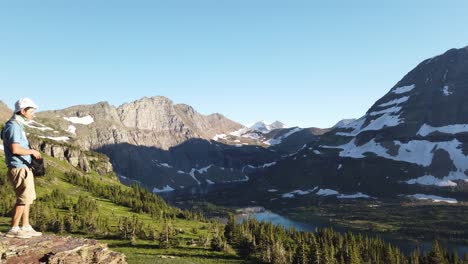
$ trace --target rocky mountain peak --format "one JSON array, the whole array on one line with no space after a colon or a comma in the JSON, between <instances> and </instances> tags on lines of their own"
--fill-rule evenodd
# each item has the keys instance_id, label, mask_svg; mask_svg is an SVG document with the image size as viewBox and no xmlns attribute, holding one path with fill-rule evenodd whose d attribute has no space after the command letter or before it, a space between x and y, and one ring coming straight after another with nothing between
<instances>
[{"instance_id":1,"label":"rocky mountain peak","mask_svg":"<svg viewBox=\"0 0 468 264\"><path fill-rule=\"evenodd\" d=\"M165 97L159 96L154 97L147 97L119 106L117 110L121 121L126 127L145 130L166 131L176 127L180 127L180 122L174 109L174 106L172 101Z\"/></svg>"},{"instance_id":2,"label":"rocky mountain peak","mask_svg":"<svg viewBox=\"0 0 468 264\"><path fill-rule=\"evenodd\" d=\"M335 127L330 132L323 135L315 146L301 151L290 159L270 169L271 180L277 180L286 186L295 180L303 184L342 191L369 193L377 195L391 195L400 194L404 190L409 193L417 191L426 191L432 194L445 191L451 188L459 188L463 193L468 179L468 143L467 138L468 126L468 48L449 50L443 54L423 61L407 74L366 112L364 116L347 124ZM286 172L289 176L285 182L282 178ZM290 173L300 167L296 174ZM306 170L307 178L303 175Z\"/></svg>"},{"instance_id":3,"label":"rocky mountain peak","mask_svg":"<svg viewBox=\"0 0 468 264\"><path fill-rule=\"evenodd\" d=\"M285 124L279 121L276 121L270 124L270 128L271 130L285 128L286 126Z\"/></svg>"},{"instance_id":4,"label":"rocky mountain peak","mask_svg":"<svg viewBox=\"0 0 468 264\"><path fill-rule=\"evenodd\" d=\"M453 125L468 124L468 108L466 104L468 96L468 49L451 49L441 55L425 60L403 77L388 93L378 100L374 104L363 117L347 125L340 127L348 130L347 136L355 136L364 132L368 134L377 131L387 131L392 137L409 138L415 135L423 126L438 127Z\"/></svg>"},{"instance_id":5,"label":"rocky mountain peak","mask_svg":"<svg viewBox=\"0 0 468 264\"><path fill-rule=\"evenodd\" d=\"M285 128L285 124L279 121L276 121L272 123L266 122L262 120L263 121L258 121L249 126L249 128L250 130L260 132L265 134L275 129L280 129Z\"/></svg>"},{"instance_id":6,"label":"rocky mountain peak","mask_svg":"<svg viewBox=\"0 0 468 264\"><path fill-rule=\"evenodd\" d=\"M332 128L337 128L342 127L348 125L356 120L355 118L351 118L349 119L343 119L337 122Z\"/></svg>"}]
</instances>

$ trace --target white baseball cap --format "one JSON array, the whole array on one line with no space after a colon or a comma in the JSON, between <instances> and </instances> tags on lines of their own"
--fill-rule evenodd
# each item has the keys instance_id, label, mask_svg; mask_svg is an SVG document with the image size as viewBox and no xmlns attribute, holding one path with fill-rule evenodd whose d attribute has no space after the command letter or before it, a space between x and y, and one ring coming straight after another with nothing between
<instances>
[{"instance_id":1,"label":"white baseball cap","mask_svg":"<svg viewBox=\"0 0 468 264\"><path fill-rule=\"evenodd\" d=\"M27 98L20 98L15 104L15 113L19 112L24 109L29 107L34 108L38 108L38 107L31 99Z\"/></svg>"}]
</instances>

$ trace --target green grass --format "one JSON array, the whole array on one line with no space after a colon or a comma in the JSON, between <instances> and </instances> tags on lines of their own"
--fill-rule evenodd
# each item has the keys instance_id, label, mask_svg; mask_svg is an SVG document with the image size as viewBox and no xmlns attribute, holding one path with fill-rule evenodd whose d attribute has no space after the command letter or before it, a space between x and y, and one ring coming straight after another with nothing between
<instances>
[{"instance_id":1,"label":"green grass","mask_svg":"<svg viewBox=\"0 0 468 264\"><path fill-rule=\"evenodd\" d=\"M208 248L204 248L199 246L191 247L193 246L182 245L178 247L166 249L159 248L157 242L138 240L132 243L127 240L98 238L87 235L67 234L62 234L88 238L95 239L107 244L111 250L125 254L129 264L173 263L179 263L183 264L188 263L213 264L218 263L222 264L249 263L232 253L216 252L212 251ZM0 217L0 232L7 232L9 228L10 218L4 217Z\"/></svg>"},{"instance_id":2,"label":"green grass","mask_svg":"<svg viewBox=\"0 0 468 264\"><path fill-rule=\"evenodd\" d=\"M208 249L201 247L195 247L185 246L167 249L159 249L156 243L148 241L136 241L133 245L127 241L115 240L101 240L106 243L107 243L110 249L124 253L127 257L129 263L175 263L235 263L247 263L236 255L219 252L214 252Z\"/></svg>"},{"instance_id":3,"label":"green grass","mask_svg":"<svg viewBox=\"0 0 468 264\"><path fill-rule=\"evenodd\" d=\"M173 248L165 249L159 248L158 243L153 241L139 240L131 242L129 240L115 239L108 237L96 237L91 235L75 234L62 234L82 237L93 238L108 244L110 249L119 252L124 253L127 257L128 263L246 263L242 259L233 252L218 252L199 246L190 246L188 242L195 240L202 236L206 237L211 236L209 227L215 223L174 218L176 219L170 220L171 225L178 231L176 237L180 241L179 246ZM112 203L110 200L98 197L87 191L82 187L73 185L67 182L65 172L72 172L83 173L70 165L66 162L49 157L45 157L47 166L47 177L35 178L38 198L42 197L56 189L64 193L75 202L77 201L79 196L84 196L93 198L97 204L97 210L101 216L107 217L111 226L117 226L119 217L128 217L135 215L145 224L151 225L156 230L162 230L164 223L162 220L155 220L150 215L142 213L140 214L133 212L129 208ZM102 176L95 173L84 175L99 181L104 184L115 185L121 185L115 177L109 176ZM6 217L0 217L0 232L8 232L10 224L10 218ZM3 155L0 155L0 173L6 174L6 168ZM64 210L56 210L61 214L65 214Z\"/></svg>"}]
</instances>

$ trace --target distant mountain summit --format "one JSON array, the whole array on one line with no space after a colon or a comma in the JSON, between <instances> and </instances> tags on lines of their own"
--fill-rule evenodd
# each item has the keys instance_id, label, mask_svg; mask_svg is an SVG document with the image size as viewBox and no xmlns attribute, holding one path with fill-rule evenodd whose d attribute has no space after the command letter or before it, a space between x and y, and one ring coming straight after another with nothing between
<instances>
[{"instance_id":1,"label":"distant mountain summit","mask_svg":"<svg viewBox=\"0 0 468 264\"><path fill-rule=\"evenodd\" d=\"M314 187L332 189L339 196L340 192L352 194L357 192L371 196L410 194L417 192L432 194L448 194L459 198L468 199L467 183L468 179L468 86L468 47L460 49L452 49L439 56L423 61L406 75L368 110L364 116L351 122L341 122L317 141L295 155L269 168L265 181L272 185L268 188L286 187L292 189L302 188L313 189Z\"/></svg>"},{"instance_id":2,"label":"distant mountain summit","mask_svg":"<svg viewBox=\"0 0 468 264\"><path fill-rule=\"evenodd\" d=\"M332 128L337 128L346 126L355 121L357 119L351 118L353 119L343 119L336 123Z\"/></svg>"},{"instance_id":3,"label":"distant mountain summit","mask_svg":"<svg viewBox=\"0 0 468 264\"><path fill-rule=\"evenodd\" d=\"M250 130L260 132L265 134L272 131L273 130L277 129L281 129L286 128L284 123L280 122L281 121L276 121L272 123L270 123L263 121L259 121L254 123L253 124L248 126Z\"/></svg>"}]
</instances>

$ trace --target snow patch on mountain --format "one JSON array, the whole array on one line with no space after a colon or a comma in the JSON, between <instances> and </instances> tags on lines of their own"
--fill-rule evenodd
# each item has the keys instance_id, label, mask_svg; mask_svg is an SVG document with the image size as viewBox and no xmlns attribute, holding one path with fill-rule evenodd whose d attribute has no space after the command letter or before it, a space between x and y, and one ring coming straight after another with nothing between
<instances>
[{"instance_id":1,"label":"snow patch on mountain","mask_svg":"<svg viewBox=\"0 0 468 264\"><path fill-rule=\"evenodd\" d=\"M164 189L157 189L159 188L154 187L152 192L154 193L158 193L171 192L175 190L175 188L174 190L171 186L167 185L164 187L162 188Z\"/></svg>"},{"instance_id":2,"label":"snow patch on mountain","mask_svg":"<svg viewBox=\"0 0 468 264\"><path fill-rule=\"evenodd\" d=\"M352 123L353 122L357 120L353 118L354 119L343 119L336 123L332 128L340 128L345 127Z\"/></svg>"},{"instance_id":3,"label":"snow patch on mountain","mask_svg":"<svg viewBox=\"0 0 468 264\"><path fill-rule=\"evenodd\" d=\"M394 106L394 107L389 108L379 111L370 112L369 114L370 116L374 116L383 114L392 113L398 113L401 109L401 107Z\"/></svg>"},{"instance_id":4,"label":"snow patch on mountain","mask_svg":"<svg viewBox=\"0 0 468 264\"><path fill-rule=\"evenodd\" d=\"M295 190L291 192L282 194L281 197L284 198L293 198L297 195L301 195L301 196L309 194L313 192L319 188L317 187L312 188L314 189L304 190L306 191L300 190Z\"/></svg>"},{"instance_id":5,"label":"snow patch on mountain","mask_svg":"<svg viewBox=\"0 0 468 264\"><path fill-rule=\"evenodd\" d=\"M365 158L364 153L369 152L388 159L413 163L427 167L431 164L434 151L438 149L443 149L447 151L455 165L460 171L464 171L468 169L468 157L464 155L462 151L459 147L462 144L456 139L451 141L437 142L433 142L425 140L413 140L406 143L403 143L399 141L394 141L392 142L400 147L397 155L393 156L387 153L387 149L373 139L363 145L359 146L355 145L355 139L352 139L349 143L338 146L319 146L323 148L338 148L343 150L338 154L342 157L361 158Z\"/></svg>"},{"instance_id":6,"label":"snow patch on mountain","mask_svg":"<svg viewBox=\"0 0 468 264\"><path fill-rule=\"evenodd\" d=\"M215 184L216 183L208 179L206 179L206 182L211 185Z\"/></svg>"},{"instance_id":7,"label":"snow patch on mountain","mask_svg":"<svg viewBox=\"0 0 468 264\"><path fill-rule=\"evenodd\" d=\"M414 83L413 85L405 86L395 88L390 92L397 94L401 94L409 92L415 88L415 87Z\"/></svg>"},{"instance_id":8,"label":"snow patch on mountain","mask_svg":"<svg viewBox=\"0 0 468 264\"><path fill-rule=\"evenodd\" d=\"M317 195L324 196L338 195L339 193L338 191L330 189L320 189L317 193Z\"/></svg>"},{"instance_id":9,"label":"snow patch on mountain","mask_svg":"<svg viewBox=\"0 0 468 264\"><path fill-rule=\"evenodd\" d=\"M368 195L364 194L360 192L357 193L348 195L342 194L338 195L337 198L340 199L350 199L367 198L372 198Z\"/></svg>"},{"instance_id":10,"label":"snow patch on mountain","mask_svg":"<svg viewBox=\"0 0 468 264\"><path fill-rule=\"evenodd\" d=\"M337 132L336 135L345 136L356 136L364 131L373 131L380 130L386 127L392 127L400 125L402 122L399 115L390 115L393 113L400 111L401 109L400 107L392 108L376 112L372 112L367 115L342 128L354 128L354 130L350 132ZM365 128L360 128L364 125L366 118L370 116L382 114L384 114L379 117L371 121Z\"/></svg>"},{"instance_id":11,"label":"snow patch on mountain","mask_svg":"<svg viewBox=\"0 0 468 264\"><path fill-rule=\"evenodd\" d=\"M270 162L272 163L267 163L257 167L258 168L265 168L270 167L276 165L276 162Z\"/></svg>"},{"instance_id":12,"label":"snow patch on mountain","mask_svg":"<svg viewBox=\"0 0 468 264\"><path fill-rule=\"evenodd\" d=\"M245 165L242 169L241 171L244 172L246 168L249 168L254 170L257 169L264 169L270 167L271 167L277 164L277 162L272 162L270 163L266 163L258 166L254 166L249 164L250 165Z\"/></svg>"},{"instance_id":13,"label":"snow patch on mountain","mask_svg":"<svg viewBox=\"0 0 468 264\"><path fill-rule=\"evenodd\" d=\"M49 139L60 142L68 142L69 138L70 137L61 136L63 137L57 137L43 136L39 136L40 138L44 138Z\"/></svg>"},{"instance_id":14,"label":"snow patch on mountain","mask_svg":"<svg viewBox=\"0 0 468 264\"><path fill-rule=\"evenodd\" d=\"M413 198L419 200L430 200L434 202L444 202L454 204L458 203L457 199L442 197L434 195L419 194L415 194L413 195L407 195L407 197Z\"/></svg>"},{"instance_id":15,"label":"snow patch on mountain","mask_svg":"<svg viewBox=\"0 0 468 264\"><path fill-rule=\"evenodd\" d=\"M401 120L399 115L390 115L390 113L385 113L385 114L376 119L371 121L368 126L367 126L359 131L358 131L357 135L358 134L364 131L380 130L385 127L390 127L397 126L402 123L402 120Z\"/></svg>"},{"instance_id":16,"label":"snow patch on mountain","mask_svg":"<svg viewBox=\"0 0 468 264\"><path fill-rule=\"evenodd\" d=\"M213 164L210 165L205 167L197 170L195 170L199 172L198 173L202 174L207 173L210 168L214 166Z\"/></svg>"},{"instance_id":17,"label":"snow patch on mountain","mask_svg":"<svg viewBox=\"0 0 468 264\"><path fill-rule=\"evenodd\" d=\"M249 128L243 128L241 129L231 133L229 134L233 136L240 137L249 138L254 140L258 140L262 137L261 136L260 132L250 130Z\"/></svg>"},{"instance_id":18,"label":"snow patch on mountain","mask_svg":"<svg viewBox=\"0 0 468 264\"><path fill-rule=\"evenodd\" d=\"M295 128L290 131L289 131L283 135L277 138L271 139L264 142L265 143L268 145L277 145L281 143L282 141L283 140L295 133L299 132L303 130L302 128Z\"/></svg>"},{"instance_id":19,"label":"snow patch on mountain","mask_svg":"<svg viewBox=\"0 0 468 264\"><path fill-rule=\"evenodd\" d=\"M67 132L71 133L72 134L76 134L76 127L72 125L69 125L66 131Z\"/></svg>"},{"instance_id":20,"label":"snow patch on mountain","mask_svg":"<svg viewBox=\"0 0 468 264\"><path fill-rule=\"evenodd\" d=\"M451 172L440 181L425 176L408 182L411 184L427 184L442 186L442 185L453 184L447 181L453 180L468 179L464 172L468 170L468 156L465 156L461 147L461 143L456 138L451 141L437 142L433 142L425 140L413 140L406 143L403 143L399 141L393 141L393 143L399 147L398 153L394 156L388 154L387 149L373 139L365 144L358 146L355 143L355 139L352 139L349 143L339 146L319 146L323 148L337 148L342 150L339 154L340 157L364 158L366 153L373 153L381 157L394 160L418 164L425 167L429 166L432 162L435 150L441 149L445 150L449 155L457 170Z\"/></svg>"},{"instance_id":21,"label":"snow patch on mountain","mask_svg":"<svg viewBox=\"0 0 468 264\"><path fill-rule=\"evenodd\" d=\"M212 139L216 141L218 141L220 139L224 139L228 136L225 134L218 134L216 135L212 138Z\"/></svg>"},{"instance_id":22,"label":"snow patch on mountain","mask_svg":"<svg viewBox=\"0 0 468 264\"><path fill-rule=\"evenodd\" d=\"M426 136L434 132L440 132L450 134L455 134L459 133L468 132L468 124L459 124L451 125L440 127L433 127L429 125L425 124L423 124L417 133L417 135Z\"/></svg>"},{"instance_id":23,"label":"snow patch on mountain","mask_svg":"<svg viewBox=\"0 0 468 264\"><path fill-rule=\"evenodd\" d=\"M269 123L264 121L260 121L238 130L230 133L230 135L238 137L242 137L251 139L256 140L261 140L264 135L275 129L285 128L284 124L278 121L272 122L274 123ZM218 135L217 135L212 139L216 140L221 138L225 138L226 136L222 134Z\"/></svg>"},{"instance_id":24,"label":"snow patch on mountain","mask_svg":"<svg viewBox=\"0 0 468 264\"><path fill-rule=\"evenodd\" d=\"M88 125L94 122L94 118L89 115L88 116L80 117L62 117L66 120L72 123L77 124Z\"/></svg>"},{"instance_id":25,"label":"snow patch on mountain","mask_svg":"<svg viewBox=\"0 0 468 264\"><path fill-rule=\"evenodd\" d=\"M468 176L465 175L460 173L450 172L451 173L447 176L442 178L442 179L435 177L431 175L427 175L414 179L413 179L406 181L406 183L411 184L430 185L442 187L452 187L457 186L457 183L453 182L455 180L463 180L468 181Z\"/></svg>"},{"instance_id":26,"label":"snow patch on mountain","mask_svg":"<svg viewBox=\"0 0 468 264\"><path fill-rule=\"evenodd\" d=\"M157 166L160 167L173 168L172 166L166 163L158 163Z\"/></svg>"},{"instance_id":27,"label":"snow patch on mountain","mask_svg":"<svg viewBox=\"0 0 468 264\"><path fill-rule=\"evenodd\" d=\"M452 94L453 93L449 90L449 86L445 85L442 90L444 96L448 96Z\"/></svg>"},{"instance_id":28,"label":"snow patch on mountain","mask_svg":"<svg viewBox=\"0 0 468 264\"><path fill-rule=\"evenodd\" d=\"M44 125L34 121L29 121L31 122L26 122L26 125L31 128L36 129L43 131L54 130L53 128L48 127Z\"/></svg>"},{"instance_id":29,"label":"snow patch on mountain","mask_svg":"<svg viewBox=\"0 0 468 264\"><path fill-rule=\"evenodd\" d=\"M406 97L397 98L399 99L392 100L386 103L380 104L379 107L385 107L393 105L397 105L405 102L409 99L409 96L404 96Z\"/></svg>"},{"instance_id":30,"label":"snow patch on mountain","mask_svg":"<svg viewBox=\"0 0 468 264\"><path fill-rule=\"evenodd\" d=\"M291 157L296 155L300 152L307 147L307 144L304 144L302 147L295 152L287 155L283 155L282 158L284 158Z\"/></svg>"},{"instance_id":31,"label":"snow patch on mountain","mask_svg":"<svg viewBox=\"0 0 468 264\"><path fill-rule=\"evenodd\" d=\"M270 123L271 122L266 122L262 120L254 123L248 126L250 130L257 131L265 134L275 129L279 129L287 127L281 122L277 121Z\"/></svg>"}]
</instances>

